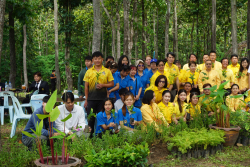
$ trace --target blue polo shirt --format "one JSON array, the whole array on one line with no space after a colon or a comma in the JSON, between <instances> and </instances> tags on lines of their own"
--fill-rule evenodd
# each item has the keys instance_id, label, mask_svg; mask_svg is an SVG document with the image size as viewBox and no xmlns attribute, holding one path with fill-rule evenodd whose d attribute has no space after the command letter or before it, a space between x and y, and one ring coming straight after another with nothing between
<instances>
[{"instance_id":1,"label":"blue polo shirt","mask_svg":"<svg viewBox=\"0 0 250 167\"><path fill-rule=\"evenodd\" d=\"M115 87L118 82L117 83L117 78L114 76L115 72L113 75L114 81L114 86L112 87L107 88L107 90L110 90ZM115 98L115 91L114 91L110 93L109 98ZM118 97L119 97L119 96L118 95Z\"/></svg>"},{"instance_id":2,"label":"blue polo shirt","mask_svg":"<svg viewBox=\"0 0 250 167\"><path fill-rule=\"evenodd\" d=\"M146 73L152 69L149 70L148 68L147 68L144 69L144 70Z\"/></svg>"},{"instance_id":3,"label":"blue polo shirt","mask_svg":"<svg viewBox=\"0 0 250 167\"><path fill-rule=\"evenodd\" d=\"M143 74L141 77L138 73L138 71L135 76L140 78L142 85L142 91L140 97L141 98L143 98L146 87L146 86L148 83L148 74L144 69Z\"/></svg>"},{"instance_id":4,"label":"blue polo shirt","mask_svg":"<svg viewBox=\"0 0 250 167\"><path fill-rule=\"evenodd\" d=\"M142 117L141 110L135 107L134 106L132 111L136 113L130 114L129 113L127 109L127 106L126 109L126 116L123 115L122 110L123 109L118 110L118 120L120 121L124 121L124 125L125 126L132 128L134 128L134 126L130 124L130 118L134 118L135 121L142 121ZM127 120L125 121L123 120Z\"/></svg>"},{"instance_id":5,"label":"blue polo shirt","mask_svg":"<svg viewBox=\"0 0 250 167\"><path fill-rule=\"evenodd\" d=\"M142 83L140 77L136 76L135 75L135 80L133 80L129 75L129 91L133 93L134 96L138 95L140 87L141 89L142 87ZM140 100L136 100L134 104L135 107L139 107L141 106L141 102Z\"/></svg>"},{"instance_id":6,"label":"blue polo shirt","mask_svg":"<svg viewBox=\"0 0 250 167\"><path fill-rule=\"evenodd\" d=\"M119 83L119 88L116 92L115 90L115 95L117 100L120 99L119 95L119 91L122 87L123 88L129 87L128 82L129 84L129 76L127 76L123 79L121 79L121 77L120 72L115 72L113 75L113 77L117 79L117 83Z\"/></svg>"},{"instance_id":7,"label":"blue polo shirt","mask_svg":"<svg viewBox=\"0 0 250 167\"><path fill-rule=\"evenodd\" d=\"M101 133L105 131L102 127L101 125L108 125L112 122L114 123L118 123L119 125L119 122L115 120L118 120L118 116L116 112L115 115L115 117L111 112L111 116L108 120L107 117L107 116L104 110L103 112L99 112L96 117L97 121L96 134ZM109 128L110 130L114 128L112 127Z\"/></svg>"},{"instance_id":8,"label":"blue polo shirt","mask_svg":"<svg viewBox=\"0 0 250 167\"><path fill-rule=\"evenodd\" d=\"M148 79L147 80L147 84L150 84L150 80L154 73L153 73L151 69L150 71L148 71L147 75Z\"/></svg>"}]
</instances>

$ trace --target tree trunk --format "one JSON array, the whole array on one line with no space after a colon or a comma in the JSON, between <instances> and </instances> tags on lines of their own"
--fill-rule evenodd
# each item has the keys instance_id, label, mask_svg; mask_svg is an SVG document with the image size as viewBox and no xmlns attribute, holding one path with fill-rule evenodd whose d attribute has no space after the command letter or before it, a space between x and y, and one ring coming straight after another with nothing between
<instances>
[{"instance_id":1,"label":"tree trunk","mask_svg":"<svg viewBox=\"0 0 250 167\"><path fill-rule=\"evenodd\" d=\"M9 31L9 35L10 51L10 71L9 80L12 84L12 87L15 87L16 70L16 62L15 45L15 40L14 23L14 19L13 8L13 4L10 4L9 7L9 27L10 25Z\"/></svg>"},{"instance_id":2,"label":"tree trunk","mask_svg":"<svg viewBox=\"0 0 250 167\"><path fill-rule=\"evenodd\" d=\"M227 51L227 49L226 45L227 41L226 42L227 38L227 31L225 27L224 38L224 53L228 52ZM228 55L227 56L228 58Z\"/></svg>"},{"instance_id":3,"label":"tree trunk","mask_svg":"<svg viewBox=\"0 0 250 167\"><path fill-rule=\"evenodd\" d=\"M88 32L89 36L89 42L88 55L91 56L91 42L90 37L92 33L92 25L89 30L89 34Z\"/></svg>"},{"instance_id":4,"label":"tree trunk","mask_svg":"<svg viewBox=\"0 0 250 167\"><path fill-rule=\"evenodd\" d=\"M138 27L137 23L138 19L137 15L135 15L135 20L134 20L136 24L135 31L134 43L135 45L134 50L135 48L135 58L138 58L138 44L137 46L138 38ZM133 40L132 38L131 40Z\"/></svg>"},{"instance_id":5,"label":"tree trunk","mask_svg":"<svg viewBox=\"0 0 250 167\"><path fill-rule=\"evenodd\" d=\"M101 46L101 52L104 53L104 29L103 31L104 27L105 26L102 26L101 31L101 41L102 39Z\"/></svg>"},{"instance_id":6,"label":"tree trunk","mask_svg":"<svg viewBox=\"0 0 250 167\"><path fill-rule=\"evenodd\" d=\"M174 48L173 46L174 49L173 50L176 56L177 61L178 59L178 32L177 17L177 9L176 0L174 0Z\"/></svg>"},{"instance_id":7,"label":"tree trunk","mask_svg":"<svg viewBox=\"0 0 250 167\"><path fill-rule=\"evenodd\" d=\"M130 34L129 31L130 33L129 24L129 14L130 4L130 0L123 0L124 14L124 38L123 51L123 55L125 55L129 56L128 53L129 55L129 39ZM130 57L128 58L131 59Z\"/></svg>"},{"instance_id":8,"label":"tree trunk","mask_svg":"<svg viewBox=\"0 0 250 167\"><path fill-rule=\"evenodd\" d=\"M250 59L250 0L248 0L247 16L247 46L248 52L247 50L248 59Z\"/></svg>"},{"instance_id":9,"label":"tree trunk","mask_svg":"<svg viewBox=\"0 0 250 167\"><path fill-rule=\"evenodd\" d=\"M27 40L26 25L27 24L23 25L23 35L24 39L23 46L23 65L24 79L24 84L26 87L26 88L28 87L28 83L27 70L27 66L26 61L27 57L26 54Z\"/></svg>"},{"instance_id":10,"label":"tree trunk","mask_svg":"<svg viewBox=\"0 0 250 167\"><path fill-rule=\"evenodd\" d=\"M141 43L142 47L142 59L145 59L145 54L146 46L146 42L145 38L146 40L145 27L145 15L144 4L144 0L141 0L142 10L142 45Z\"/></svg>"},{"instance_id":11,"label":"tree trunk","mask_svg":"<svg viewBox=\"0 0 250 167\"><path fill-rule=\"evenodd\" d=\"M120 42L120 17L119 10L116 11L117 23L117 60L119 60L121 54L120 51L121 50L120 45L121 47Z\"/></svg>"},{"instance_id":12,"label":"tree trunk","mask_svg":"<svg viewBox=\"0 0 250 167\"><path fill-rule=\"evenodd\" d=\"M216 0L212 0L212 27L211 42L211 50L216 51Z\"/></svg>"},{"instance_id":13,"label":"tree trunk","mask_svg":"<svg viewBox=\"0 0 250 167\"><path fill-rule=\"evenodd\" d=\"M128 55L130 58L131 59L132 55L131 57L131 53L133 46L133 42L134 32L134 28L133 23L135 19L135 17L137 14L137 0L134 0L133 8L133 12L130 24L130 33L129 40Z\"/></svg>"},{"instance_id":14,"label":"tree trunk","mask_svg":"<svg viewBox=\"0 0 250 167\"><path fill-rule=\"evenodd\" d=\"M191 32L191 53L193 53L193 35L194 27L195 19L193 17L193 22Z\"/></svg>"},{"instance_id":15,"label":"tree trunk","mask_svg":"<svg viewBox=\"0 0 250 167\"><path fill-rule=\"evenodd\" d=\"M101 23L100 6L100 0L94 0L93 3L94 16L93 35L92 49L92 53L96 51L99 51L100 50L101 36Z\"/></svg>"},{"instance_id":16,"label":"tree trunk","mask_svg":"<svg viewBox=\"0 0 250 167\"><path fill-rule=\"evenodd\" d=\"M100 0L103 8L106 14L109 19L111 24L112 34L112 55L115 59L116 55L115 57L116 51L115 47L116 43L115 45L116 36L115 21L113 18L113 16L110 16L109 12L108 11L104 5L103 0Z\"/></svg>"},{"instance_id":17,"label":"tree trunk","mask_svg":"<svg viewBox=\"0 0 250 167\"><path fill-rule=\"evenodd\" d=\"M238 56L238 51L237 36L237 13L236 0L231 0L231 20L232 32L231 30L232 34L231 32L232 36L232 54L237 54Z\"/></svg>"},{"instance_id":18,"label":"tree trunk","mask_svg":"<svg viewBox=\"0 0 250 167\"><path fill-rule=\"evenodd\" d=\"M59 92L61 91L61 80L60 76L59 59L59 50L58 33L58 7L57 0L54 0L54 20L55 36L55 65L56 81L56 87Z\"/></svg>"},{"instance_id":19,"label":"tree trunk","mask_svg":"<svg viewBox=\"0 0 250 167\"><path fill-rule=\"evenodd\" d=\"M154 44L155 58L158 59L158 36L157 38L158 32L158 22L159 24L158 17L158 10L157 8L155 12L154 10L153 17L153 23L154 37Z\"/></svg>"},{"instance_id":20,"label":"tree trunk","mask_svg":"<svg viewBox=\"0 0 250 167\"><path fill-rule=\"evenodd\" d=\"M5 10L6 0L0 0L0 67L1 65L1 58L2 52L3 38L4 24L4 20Z\"/></svg>"},{"instance_id":21,"label":"tree trunk","mask_svg":"<svg viewBox=\"0 0 250 167\"><path fill-rule=\"evenodd\" d=\"M167 6L166 23L165 21L165 54L164 58L169 51L169 26L170 12L171 7L170 4L171 6L170 0L166 0Z\"/></svg>"}]
</instances>

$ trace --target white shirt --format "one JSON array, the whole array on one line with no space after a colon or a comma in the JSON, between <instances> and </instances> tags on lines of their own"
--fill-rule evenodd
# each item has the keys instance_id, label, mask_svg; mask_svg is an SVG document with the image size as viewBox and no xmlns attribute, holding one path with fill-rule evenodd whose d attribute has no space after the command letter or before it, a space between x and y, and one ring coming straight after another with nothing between
<instances>
[{"instance_id":1,"label":"white shirt","mask_svg":"<svg viewBox=\"0 0 250 167\"><path fill-rule=\"evenodd\" d=\"M118 113L118 109L119 111L123 106L124 104L121 99L118 99L114 104L115 108L115 112Z\"/></svg>"},{"instance_id":2,"label":"white shirt","mask_svg":"<svg viewBox=\"0 0 250 167\"><path fill-rule=\"evenodd\" d=\"M40 86L42 80L41 79L38 83L37 87L38 91ZM37 84L37 83L36 82L36 84ZM35 86L36 86L36 85L35 84Z\"/></svg>"},{"instance_id":3,"label":"white shirt","mask_svg":"<svg viewBox=\"0 0 250 167\"><path fill-rule=\"evenodd\" d=\"M82 126L81 130L84 130L85 128L86 123L85 120L85 115L84 111L82 107L77 105L74 105L72 112L71 110L72 116L69 120L68 119L65 123L65 133L68 134L72 129L74 127L78 126L78 127ZM60 114L56 121L55 120L56 126L56 128L61 131L64 132L64 122L60 121L63 119L67 117L70 113L66 108L64 103L63 105L58 106L59 111L60 109Z\"/></svg>"}]
</instances>

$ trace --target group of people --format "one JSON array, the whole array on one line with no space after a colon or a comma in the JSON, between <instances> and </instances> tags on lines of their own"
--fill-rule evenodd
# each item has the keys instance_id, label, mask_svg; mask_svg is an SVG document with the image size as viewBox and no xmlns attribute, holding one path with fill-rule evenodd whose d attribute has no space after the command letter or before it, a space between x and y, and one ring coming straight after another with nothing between
<instances>
[{"instance_id":1,"label":"group of people","mask_svg":"<svg viewBox=\"0 0 250 167\"><path fill-rule=\"evenodd\" d=\"M189 62L182 67L181 62L175 59L175 54L171 52L167 53L165 60L160 60L147 56L145 61L140 59L136 61L134 66L131 64L129 58L125 55L121 56L116 64L112 56L108 56L103 67L103 56L101 52L97 51L90 56L86 56L85 61L86 68L82 69L78 77L78 92L79 98L85 98L85 104L81 107L74 104L74 97L72 93L68 92L62 95L66 97L63 105L59 106L61 113L54 126L67 134L71 134L73 129L77 126L83 131L87 124L85 120L84 109L89 116L92 110L96 117L92 116L88 121L88 127L90 131L90 138L97 134L100 138L105 131L110 131L110 133L119 133L120 130L130 131L134 131L135 127L141 124L143 128L150 124L154 125L156 131L161 132L160 125L168 126L171 124L178 124L179 120L188 121L201 112L201 108L204 104L208 116L214 115L213 107L209 105L212 98L205 98L211 94L210 88L216 85L219 86L221 83L228 82L224 87L228 95L244 94L249 88L249 60L243 57L238 65L238 55L231 55L231 65L229 59L223 58L220 62L216 61L216 52L212 51L208 54L203 55L203 64L197 64L197 56L194 54L189 55ZM226 103L232 112L239 109L247 111L250 109L240 99L234 100L227 98ZM72 112L72 117L66 124L66 129L63 129L63 124L59 121L65 117ZM25 129L35 126L35 124L28 126L29 122ZM36 111L42 113L43 107ZM199 99L199 94L206 94ZM246 98L247 103L250 98Z\"/></svg>"}]
</instances>

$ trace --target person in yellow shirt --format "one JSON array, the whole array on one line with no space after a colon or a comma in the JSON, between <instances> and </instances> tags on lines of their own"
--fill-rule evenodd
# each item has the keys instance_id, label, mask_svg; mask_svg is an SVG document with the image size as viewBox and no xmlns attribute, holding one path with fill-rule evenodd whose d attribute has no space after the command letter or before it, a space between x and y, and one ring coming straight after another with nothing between
<instances>
[{"instance_id":1,"label":"person in yellow shirt","mask_svg":"<svg viewBox=\"0 0 250 167\"><path fill-rule=\"evenodd\" d=\"M193 62L191 61L196 62L197 60L197 56L194 54L190 54L189 57L189 62ZM189 68L189 63L188 63L183 66L183 70L188 71L189 71L190 67ZM195 66L198 67L198 66L199 65ZM198 68L197 67L197 69L198 69Z\"/></svg>"},{"instance_id":2,"label":"person in yellow shirt","mask_svg":"<svg viewBox=\"0 0 250 167\"><path fill-rule=\"evenodd\" d=\"M239 92L240 94L244 94L244 92L248 90L249 86L249 76L248 72L249 66L249 60L246 58L242 58L241 61L240 65L240 69L235 79L235 84L238 84L239 86Z\"/></svg>"},{"instance_id":3,"label":"person in yellow shirt","mask_svg":"<svg viewBox=\"0 0 250 167\"><path fill-rule=\"evenodd\" d=\"M163 60L158 60L156 63L156 65L158 69L155 74L151 77L150 82L150 86L154 85L156 80L158 76L163 75L167 77L168 77L168 75L166 71L164 70L164 66L165 64Z\"/></svg>"},{"instance_id":4,"label":"person in yellow shirt","mask_svg":"<svg viewBox=\"0 0 250 167\"><path fill-rule=\"evenodd\" d=\"M161 132L161 126L168 126L168 124L164 117L165 116L161 113L159 108L155 102L155 97L156 99L154 92L151 90L147 90L149 91L146 91L142 100L143 106L142 104L141 110L143 122L144 127L145 127L149 124L154 126L156 131L159 132Z\"/></svg>"},{"instance_id":5,"label":"person in yellow shirt","mask_svg":"<svg viewBox=\"0 0 250 167\"><path fill-rule=\"evenodd\" d=\"M232 55L231 56L231 63L232 64L228 65L228 69L231 69L233 71L234 77L234 79L237 75L240 68L240 64L238 64L238 55L234 54Z\"/></svg>"},{"instance_id":6,"label":"person in yellow shirt","mask_svg":"<svg viewBox=\"0 0 250 167\"><path fill-rule=\"evenodd\" d=\"M213 99L214 98L208 96L212 93L211 92L210 89L207 89L212 87L210 83L207 83L203 85L203 88L205 96L200 97L199 100L199 106L204 107L207 112L208 112L208 116L212 116L214 114L214 110L213 110L211 105L210 104Z\"/></svg>"},{"instance_id":7,"label":"person in yellow shirt","mask_svg":"<svg viewBox=\"0 0 250 167\"><path fill-rule=\"evenodd\" d=\"M203 85L207 83L210 83L212 86L217 85L217 89L221 83L221 82L218 72L216 70L212 70L212 62L211 60L207 60L206 63L206 70L201 71L200 75L199 73L198 84L201 94L203 93Z\"/></svg>"},{"instance_id":8,"label":"person in yellow shirt","mask_svg":"<svg viewBox=\"0 0 250 167\"><path fill-rule=\"evenodd\" d=\"M183 89L182 89L178 91L178 98L176 103L175 104L175 112L172 117L172 121L176 124L178 124L178 121L181 119L186 122L186 118L187 114L186 114L188 110L188 104L185 102L186 100L187 95L185 90Z\"/></svg>"},{"instance_id":9,"label":"person in yellow shirt","mask_svg":"<svg viewBox=\"0 0 250 167\"><path fill-rule=\"evenodd\" d=\"M181 64L179 60L177 60L176 59L175 64L178 68L179 70L179 76L178 76L180 84L180 89L183 89L184 88L182 84L181 84L185 78L186 76L187 71L182 69L181 68Z\"/></svg>"},{"instance_id":10,"label":"person in yellow shirt","mask_svg":"<svg viewBox=\"0 0 250 167\"><path fill-rule=\"evenodd\" d=\"M173 85L176 84L177 88L178 91L179 89L179 81L178 74L179 76L179 71L178 67L174 64L173 65L175 58L175 54L171 52L168 52L166 56L167 62L164 69L167 73L168 77L167 77L169 81L170 85L169 88L170 92L173 88Z\"/></svg>"},{"instance_id":11,"label":"person in yellow shirt","mask_svg":"<svg viewBox=\"0 0 250 167\"><path fill-rule=\"evenodd\" d=\"M184 90L186 91L187 96L186 100L188 104L190 100L190 93L192 89L192 86L190 82L186 82L184 86ZM174 101L174 103L176 103L178 98L178 95L176 95Z\"/></svg>"},{"instance_id":12,"label":"person in yellow shirt","mask_svg":"<svg viewBox=\"0 0 250 167\"><path fill-rule=\"evenodd\" d=\"M191 116L191 118L193 118L201 113L200 105L198 104L199 100L198 93L196 92L192 92L190 96L190 105L189 112Z\"/></svg>"},{"instance_id":13,"label":"person in yellow shirt","mask_svg":"<svg viewBox=\"0 0 250 167\"><path fill-rule=\"evenodd\" d=\"M186 74L182 80L180 78L181 84L180 82L181 86L184 86L186 82L188 82L192 84L192 88L194 89L198 89L198 82L199 74L200 73L196 72L196 62L193 62L193 61L189 63L190 70L186 72Z\"/></svg>"},{"instance_id":14,"label":"person in yellow shirt","mask_svg":"<svg viewBox=\"0 0 250 167\"><path fill-rule=\"evenodd\" d=\"M235 112L237 110L245 110L245 105L243 101L243 96L239 98L235 98L231 96L235 96L238 95L239 90L239 86L237 84L233 84L231 88L231 95L226 97L226 104L232 112Z\"/></svg>"},{"instance_id":15,"label":"person in yellow shirt","mask_svg":"<svg viewBox=\"0 0 250 167\"><path fill-rule=\"evenodd\" d=\"M170 124L172 120L172 116L175 112L175 108L173 104L173 103L170 102L171 98L171 94L169 90L164 90L166 91L163 91L162 95L163 99L162 100L158 105L158 106L160 110L164 116L166 120L168 123L169 124Z\"/></svg>"},{"instance_id":16,"label":"person in yellow shirt","mask_svg":"<svg viewBox=\"0 0 250 167\"><path fill-rule=\"evenodd\" d=\"M231 87L234 83L234 75L232 70L230 69L228 69L228 65L229 61L227 58L223 58L221 61L222 65L222 70L220 71L219 72L221 83L223 83L229 80L231 81L227 83L224 87L224 90L225 88L228 92L229 95L231 91Z\"/></svg>"},{"instance_id":17,"label":"person in yellow shirt","mask_svg":"<svg viewBox=\"0 0 250 167\"><path fill-rule=\"evenodd\" d=\"M155 102L157 103L157 104L161 102L162 98L162 92L166 90L167 90L167 86L168 84L167 79L165 75L160 75L160 77L159 75L155 81L155 85L153 85L149 87L145 90L145 92L149 90L153 90L155 94L156 98Z\"/></svg>"},{"instance_id":18,"label":"person in yellow shirt","mask_svg":"<svg viewBox=\"0 0 250 167\"><path fill-rule=\"evenodd\" d=\"M200 73L205 67L205 64L206 60L209 60L209 55L208 54L204 54L203 57L203 63L198 65L198 69Z\"/></svg>"},{"instance_id":19,"label":"person in yellow shirt","mask_svg":"<svg viewBox=\"0 0 250 167\"><path fill-rule=\"evenodd\" d=\"M216 56L217 58L216 53L215 51L211 51L209 54L209 58L212 62L212 70L214 70L218 71L222 69L222 64L220 62L216 61ZM206 70L206 65L205 68Z\"/></svg>"},{"instance_id":20,"label":"person in yellow shirt","mask_svg":"<svg viewBox=\"0 0 250 167\"><path fill-rule=\"evenodd\" d=\"M250 104L250 91L248 91L248 95L246 99L245 97L246 107L246 111L249 112L250 112L250 106L249 108Z\"/></svg>"}]
</instances>

